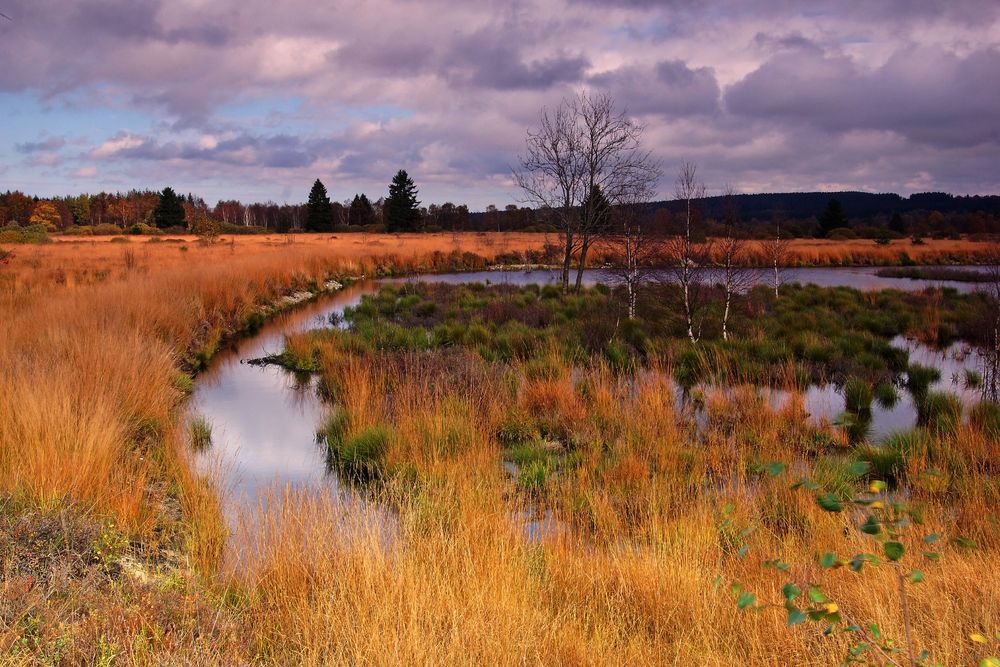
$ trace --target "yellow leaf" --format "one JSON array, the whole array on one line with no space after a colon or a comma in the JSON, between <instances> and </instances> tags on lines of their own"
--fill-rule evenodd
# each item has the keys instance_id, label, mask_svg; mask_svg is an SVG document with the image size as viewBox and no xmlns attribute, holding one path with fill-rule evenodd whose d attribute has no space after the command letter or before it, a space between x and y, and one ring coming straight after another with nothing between
<instances>
[{"instance_id":1,"label":"yellow leaf","mask_svg":"<svg viewBox=\"0 0 1000 667\"><path fill-rule=\"evenodd\" d=\"M987 643L986 637L981 634L973 633L969 635L970 640L977 643L983 643L983 644Z\"/></svg>"},{"instance_id":2,"label":"yellow leaf","mask_svg":"<svg viewBox=\"0 0 1000 667\"><path fill-rule=\"evenodd\" d=\"M826 612L831 614L835 613L839 611L839 606L835 603L827 603L825 607Z\"/></svg>"}]
</instances>

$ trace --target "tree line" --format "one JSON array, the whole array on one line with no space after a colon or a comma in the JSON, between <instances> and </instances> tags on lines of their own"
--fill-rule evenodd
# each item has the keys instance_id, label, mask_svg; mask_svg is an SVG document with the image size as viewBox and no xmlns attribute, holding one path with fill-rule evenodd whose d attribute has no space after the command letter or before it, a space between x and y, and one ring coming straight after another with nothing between
<instances>
[{"instance_id":1,"label":"tree line","mask_svg":"<svg viewBox=\"0 0 1000 667\"><path fill-rule=\"evenodd\" d=\"M388 195L374 200L362 192L343 202L332 201L324 184L318 178L314 183L305 204L278 204L272 201L246 204L237 200L220 200L213 207L194 194L181 195L169 186L160 191L134 190L123 193L102 193L42 199L16 191L0 192L0 225L43 225L51 232L145 233L157 230L169 230L174 233L210 231L233 233L264 231L283 233L295 231L322 232L360 230L393 232L462 231L471 229L469 207L448 202L421 207L416 186L405 170L399 170L389 185Z\"/></svg>"}]
</instances>

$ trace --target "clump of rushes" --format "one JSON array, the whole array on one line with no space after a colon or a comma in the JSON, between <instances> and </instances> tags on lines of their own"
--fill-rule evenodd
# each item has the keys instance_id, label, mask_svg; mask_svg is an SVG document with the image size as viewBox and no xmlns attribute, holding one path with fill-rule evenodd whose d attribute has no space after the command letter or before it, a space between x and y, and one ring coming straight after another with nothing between
<instances>
[{"instance_id":1,"label":"clump of rushes","mask_svg":"<svg viewBox=\"0 0 1000 667\"><path fill-rule=\"evenodd\" d=\"M381 479L384 473L384 458L393 437L392 429L383 425L376 425L367 428L352 436L345 437L338 442L327 441L338 471L357 482L369 482Z\"/></svg>"},{"instance_id":2,"label":"clump of rushes","mask_svg":"<svg viewBox=\"0 0 1000 667\"><path fill-rule=\"evenodd\" d=\"M875 400L880 407L884 409L891 409L897 404L900 398L899 393L895 385L890 382L882 382L875 386L874 394Z\"/></svg>"},{"instance_id":3,"label":"clump of rushes","mask_svg":"<svg viewBox=\"0 0 1000 667\"><path fill-rule=\"evenodd\" d=\"M905 386L913 397L915 401L919 404L926 395L931 384L940 380L941 376L940 372L937 368L923 366L918 364L912 364L907 367L906 373L907 375Z\"/></svg>"},{"instance_id":4,"label":"clump of rushes","mask_svg":"<svg viewBox=\"0 0 1000 667\"><path fill-rule=\"evenodd\" d=\"M338 449L342 446L343 440L349 425L349 421L347 411L341 406L336 406L317 432L317 441L325 444L331 449Z\"/></svg>"},{"instance_id":5,"label":"clump of rushes","mask_svg":"<svg viewBox=\"0 0 1000 667\"><path fill-rule=\"evenodd\" d=\"M857 376L851 376L847 381L844 386L845 407L848 411L860 416L870 414L873 397L872 389L867 382Z\"/></svg>"},{"instance_id":6,"label":"clump of rushes","mask_svg":"<svg viewBox=\"0 0 1000 667\"><path fill-rule=\"evenodd\" d=\"M965 369L964 374L964 385L966 389L979 389L982 385L983 379L982 374L975 370L971 369Z\"/></svg>"},{"instance_id":7,"label":"clump of rushes","mask_svg":"<svg viewBox=\"0 0 1000 667\"><path fill-rule=\"evenodd\" d=\"M995 439L1000 438L1000 405L994 402L988 401L982 401L970 408L968 423L988 437Z\"/></svg>"},{"instance_id":8,"label":"clump of rushes","mask_svg":"<svg viewBox=\"0 0 1000 667\"><path fill-rule=\"evenodd\" d=\"M933 447L932 438L925 429L917 428L891 433L880 444L865 444L856 449L857 458L871 465L872 475L896 485L904 480L907 462L911 457L930 454Z\"/></svg>"},{"instance_id":9,"label":"clump of rushes","mask_svg":"<svg viewBox=\"0 0 1000 667\"><path fill-rule=\"evenodd\" d=\"M212 427L209 421L203 416L197 416L191 420L189 426L191 445L197 451L203 451L211 447L212 443Z\"/></svg>"},{"instance_id":10,"label":"clump of rushes","mask_svg":"<svg viewBox=\"0 0 1000 667\"><path fill-rule=\"evenodd\" d=\"M918 406L918 422L932 431L942 435L948 435L954 433L960 423L963 406L960 398L952 393L940 391L932 391L927 393Z\"/></svg>"}]
</instances>

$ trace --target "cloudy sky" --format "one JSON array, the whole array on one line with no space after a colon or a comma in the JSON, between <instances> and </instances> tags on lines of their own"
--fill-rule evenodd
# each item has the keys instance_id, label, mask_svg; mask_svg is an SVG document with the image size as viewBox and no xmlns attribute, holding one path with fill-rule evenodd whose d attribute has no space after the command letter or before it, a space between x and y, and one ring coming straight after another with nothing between
<instances>
[{"instance_id":1,"label":"cloudy sky","mask_svg":"<svg viewBox=\"0 0 1000 667\"><path fill-rule=\"evenodd\" d=\"M208 199L302 201L313 178L321 177L337 200L362 190L379 197L397 168L406 168L418 183L424 203L452 200L478 209L517 201L509 170L540 110L581 89L606 91L647 126L644 140L667 167L661 197L672 195L670 173L682 159L697 161L711 193L729 183L741 191L826 190L1000 192L1000 3L995 0L847 0L797 3L786 0L530 0L509 2L466 0L81 0L0 0L0 49L0 190L19 189L39 195L170 186Z\"/></svg>"}]
</instances>

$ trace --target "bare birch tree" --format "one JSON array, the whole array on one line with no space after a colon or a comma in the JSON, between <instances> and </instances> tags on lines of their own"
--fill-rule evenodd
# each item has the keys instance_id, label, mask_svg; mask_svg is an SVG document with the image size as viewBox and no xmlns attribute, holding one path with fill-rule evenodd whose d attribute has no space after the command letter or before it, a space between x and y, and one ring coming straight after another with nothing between
<instances>
[{"instance_id":1,"label":"bare birch tree","mask_svg":"<svg viewBox=\"0 0 1000 667\"><path fill-rule=\"evenodd\" d=\"M783 215L779 210L774 216L774 237L761 243L761 251L767 264L773 271L772 283L775 299L779 297L780 275L781 268L787 263L789 257L788 248L788 239L782 236L782 225Z\"/></svg>"},{"instance_id":2,"label":"bare birch tree","mask_svg":"<svg viewBox=\"0 0 1000 667\"><path fill-rule=\"evenodd\" d=\"M610 271L625 288L626 296L627 315L630 320L636 317L638 294L642 285L654 275L663 256L662 236L651 233L648 217L647 203L655 196L655 181L650 181L645 190L636 189L629 195L630 200L622 202L611 211L611 230L606 239L616 259L616 265Z\"/></svg>"},{"instance_id":3,"label":"bare birch tree","mask_svg":"<svg viewBox=\"0 0 1000 667\"><path fill-rule=\"evenodd\" d=\"M738 228L739 213L734 190L731 186L726 186L723 193L723 233L716 246L717 265L721 272L722 285L724 290L724 304L722 324L722 340L728 340L728 323L734 299L752 287L756 279L755 271L749 266L749 248L746 240Z\"/></svg>"},{"instance_id":4,"label":"bare birch tree","mask_svg":"<svg viewBox=\"0 0 1000 667\"><path fill-rule=\"evenodd\" d=\"M698 179L696 163L686 161L679 169L676 181L675 198L683 203L682 217L683 227L680 233L669 238L665 243L665 256L671 267L670 278L680 287L688 338L694 343L700 338L700 326L696 326L701 297L702 270L709 253L708 242L699 242L694 235L694 227L698 213L698 202L705 197L705 185Z\"/></svg>"}]
</instances>

